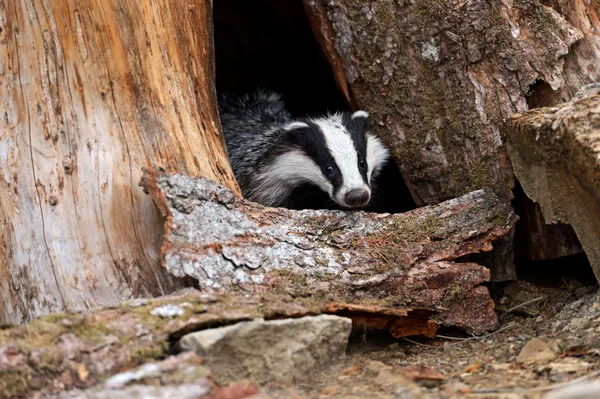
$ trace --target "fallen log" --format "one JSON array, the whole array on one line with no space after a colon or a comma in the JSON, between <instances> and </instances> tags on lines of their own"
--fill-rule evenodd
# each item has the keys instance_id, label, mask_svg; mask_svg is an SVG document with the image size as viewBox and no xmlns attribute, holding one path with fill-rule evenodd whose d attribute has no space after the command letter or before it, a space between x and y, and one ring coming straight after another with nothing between
<instances>
[{"instance_id":1,"label":"fallen log","mask_svg":"<svg viewBox=\"0 0 600 399\"><path fill-rule=\"evenodd\" d=\"M164 267L176 277L191 277L199 281L200 289L259 298L265 294L308 301L310 308L353 318L356 323L387 328L397 337L418 334L433 335L440 325L460 327L471 333L480 334L495 327L497 320L488 290L482 283L489 281L490 271L475 263L461 263L460 258L493 249L492 243L509 232L516 219L510 207L488 190L480 190L443 203L396 215L316 210L295 211L279 208L268 208L239 198L223 187L205 178L194 179L183 175L147 169L141 184L152 196L166 219L163 252Z\"/></svg>"},{"instance_id":2,"label":"fallen log","mask_svg":"<svg viewBox=\"0 0 600 399\"><path fill-rule=\"evenodd\" d=\"M512 116L503 128L507 143L507 148L516 176L528 197L540 204L545 223L566 223L572 226L588 257L596 278L600 280L600 136L597 131L600 124L600 95L593 93L589 96L578 96L571 101L557 107L542 108Z\"/></svg>"}]
</instances>

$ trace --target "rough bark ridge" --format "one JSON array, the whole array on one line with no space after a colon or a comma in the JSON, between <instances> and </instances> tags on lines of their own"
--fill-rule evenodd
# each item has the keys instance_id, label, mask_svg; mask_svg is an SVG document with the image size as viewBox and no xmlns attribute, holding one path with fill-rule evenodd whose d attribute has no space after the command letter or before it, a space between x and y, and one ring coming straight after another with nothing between
<instances>
[{"instance_id":1,"label":"rough bark ridge","mask_svg":"<svg viewBox=\"0 0 600 399\"><path fill-rule=\"evenodd\" d=\"M548 0L543 3L551 7L565 18L567 22L582 32L583 38L575 43L564 58L563 74L564 78L564 86L554 92L543 88L538 92L531 93L528 99L529 107L533 108L547 106L554 106L571 99L579 89L586 85L600 80L600 34L600 3L595 1L579 0Z\"/></svg>"},{"instance_id":2,"label":"rough bark ridge","mask_svg":"<svg viewBox=\"0 0 600 399\"><path fill-rule=\"evenodd\" d=\"M348 0L336 1L304 0L320 43L333 43L340 61L332 66L344 69L344 75L357 105L371 112L378 132L391 147L418 204L432 204L485 187L494 187L498 195L505 196L507 192L503 171L509 167L502 151L499 123L513 113L527 110L526 96L532 84L538 80L546 82L555 90L564 86L563 59L572 44L583 37L582 33L571 25L554 10L535 1L517 0L491 2L483 0L374 1Z\"/></svg>"},{"instance_id":3,"label":"rough bark ridge","mask_svg":"<svg viewBox=\"0 0 600 399\"><path fill-rule=\"evenodd\" d=\"M559 107L539 109L512 116L505 128L508 149L515 173L528 197L540 204L545 220L549 223L568 223L572 225L589 259L596 276L600 281L600 132L600 96L597 92L589 97L577 98Z\"/></svg>"},{"instance_id":4,"label":"rough bark ridge","mask_svg":"<svg viewBox=\"0 0 600 399\"><path fill-rule=\"evenodd\" d=\"M213 81L211 1L191 0L182 5L179 1L128 2L62 1L0 1L0 173L0 208L2 231L0 250L0 322L21 322L43 313L114 304L132 296L164 294L179 284L159 266L160 220L152 202L137 185L144 165L159 165L171 170L209 177L236 191L237 187L220 136Z\"/></svg>"},{"instance_id":5,"label":"rough bark ridge","mask_svg":"<svg viewBox=\"0 0 600 399\"><path fill-rule=\"evenodd\" d=\"M166 270L179 277L189 276L198 280L202 288L243 294L267 292L296 297L312 297L318 303L342 302L359 307L353 311L371 312L362 305L377 305L382 308L407 307L429 326L429 333L436 331L429 319L439 324L457 326L478 334L495 326L496 318L487 288L479 285L489 279L489 270L473 263L456 263L457 258L493 249L491 243L503 236L511 229L516 219L510 208L489 191L477 191L434 207L425 207L405 214L389 215L334 211L297 211L264 207L235 197L231 192L205 178L196 179L160 171L147 171L142 183L167 218L163 251ZM409 335L405 331L415 327L409 323L390 326L397 336ZM330 305L342 313L352 311L348 305Z\"/></svg>"}]
</instances>

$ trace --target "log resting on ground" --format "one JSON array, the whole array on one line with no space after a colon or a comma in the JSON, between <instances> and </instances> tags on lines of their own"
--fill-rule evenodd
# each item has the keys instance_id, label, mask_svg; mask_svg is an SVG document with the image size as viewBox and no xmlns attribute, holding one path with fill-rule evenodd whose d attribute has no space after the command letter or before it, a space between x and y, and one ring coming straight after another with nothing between
<instances>
[{"instance_id":1,"label":"log resting on ground","mask_svg":"<svg viewBox=\"0 0 600 399\"><path fill-rule=\"evenodd\" d=\"M583 96L557 107L543 108L515 115L504 126L508 150L516 176L528 197L540 204L546 223L566 223L571 224L588 257L596 278L600 278L600 95L594 93L589 96Z\"/></svg>"},{"instance_id":2,"label":"log resting on ground","mask_svg":"<svg viewBox=\"0 0 600 399\"><path fill-rule=\"evenodd\" d=\"M280 208L270 208L238 198L228 190L205 178L196 178L154 170L146 170L142 184L152 196L166 218L164 243L162 250L166 269L175 276L196 278L202 290L260 297L265 295L307 301L312 309L352 317L357 324L388 328L395 337L419 334L432 336L440 325L460 327L471 333L480 334L495 327L497 320L488 290L481 284L489 280L489 270L475 263L459 262L460 258L493 249L492 243L503 237L513 226L516 218L507 204L496 197L491 190L480 190L435 206L424 207L404 214L373 214L357 211L351 212L315 210L294 211Z\"/></svg>"}]
</instances>

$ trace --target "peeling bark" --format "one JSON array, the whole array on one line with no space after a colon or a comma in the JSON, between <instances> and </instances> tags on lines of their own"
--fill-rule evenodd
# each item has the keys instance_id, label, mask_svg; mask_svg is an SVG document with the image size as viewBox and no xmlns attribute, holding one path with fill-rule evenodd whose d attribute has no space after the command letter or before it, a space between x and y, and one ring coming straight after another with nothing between
<instances>
[{"instance_id":1,"label":"peeling bark","mask_svg":"<svg viewBox=\"0 0 600 399\"><path fill-rule=\"evenodd\" d=\"M507 139L508 150L512 161L515 173L528 197L540 204L543 215L547 223L566 223L571 224L588 257L597 279L600 279L600 136L598 132L600 127L600 96L597 91L589 97L577 98L558 107L537 109L511 117L504 129Z\"/></svg>"},{"instance_id":2,"label":"peeling bark","mask_svg":"<svg viewBox=\"0 0 600 399\"><path fill-rule=\"evenodd\" d=\"M318 303L338 302L356 305L376 305L383 308L408 308L413 316L421 312L421 333L435 331L428 322L459 327L478 334L496 326L496 318L487 288L480 284L489 280L489 271L477 264L456 262L462 257L493 249L491 244L511 230L516 218L509 207L489 190L477 191L435 206L421 208L404 214L387 215L352 212L313 210L297 211L266 207L237 198L229 191L207 179L193 179L183 175L147 170L142 184L155 200L166 219L163 251L165 268L175 276L196 278L203 289L257 295L267 292L297 298L311 298ZM411 326L399 326L396 331L411 331Z\"/></svg>"},{"instance_id":3,"label":"peeling bark","mask_svg":"<svg viewBox=\"0 0 600 399\"><path fill-rule=\"evenodd\" d=\"M132 297L163 294L183 285L162 270L159 265L160 219L152 202L137 185L143 166L156 165L175 171L207 176L234 190L238 190L220 134L214 87L211 1L191 0L182 5L179 1L128 2L64 1L29 0L0 2L0 175L0 220L2 240L0 246L0 322L22 322L44 313L115 304Z\"/></svg>"}]
</instances>

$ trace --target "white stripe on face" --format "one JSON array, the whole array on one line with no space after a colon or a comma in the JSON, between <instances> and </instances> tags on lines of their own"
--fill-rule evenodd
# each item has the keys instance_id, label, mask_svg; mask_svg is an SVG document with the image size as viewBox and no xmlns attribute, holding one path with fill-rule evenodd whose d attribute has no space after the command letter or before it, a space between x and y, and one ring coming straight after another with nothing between
<instances>
[{"instance_id":1,"label":"white stripe on face","mask_svg":"<svg viewBox=\"0 0 600 399\"><path fill-rule=\"evenodd\" d=\"M354 146L354 143L350 135L343 125L341 115L336 114L328 118L324 118L314 119L313 122L320 128L323 133L327 147L339 169L342 175L342 186L337 192L334 199L341 205L346 205L344 199L347 192L356 189L364 189L370 194L370 188L364 181L358 166L358 155Z\"/></svg>"},{"instance_id":2,"label":"white stripe on face","mask_svg":"<svg viewBox=\"0 0 600 399\"><path fill-rule=\"evenodd\" d=\"M372 177L376 177L379 172L380 172L381 168L388 159L389 157L389 152L385 146L384 146L379 138L371 134L367 134L367 149L366 153L368 166L368 172L369 184Z\"/></svg>"},{"instance_id":3,"label":"white stripe on face","mask_svg":"<svg viewBox=\"0 0 600 399\"><path fill-rule=\"evenodd\" d=\"M304 183L311 183L316 185L331 196L333 192L333 186L323 175L318 165L309 157L299 150L294 150L281 155L269 166L267 170L258 177L259 184L257 188L247 196L250 200L264 204L268 206L279 206L285 202L287 196L290 192L289 187Z\"/></svg>"}]
</instances>

